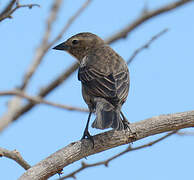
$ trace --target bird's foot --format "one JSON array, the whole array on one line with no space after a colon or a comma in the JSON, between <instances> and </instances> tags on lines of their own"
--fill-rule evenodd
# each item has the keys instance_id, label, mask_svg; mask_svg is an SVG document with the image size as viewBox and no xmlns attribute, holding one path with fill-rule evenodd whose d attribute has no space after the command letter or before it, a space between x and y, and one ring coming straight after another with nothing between
<instances>
[{"instance_id":1,"label":"bird's foot","mask_svg":"<svg viewBox=\"0 0 194 180\"><path fill-rule=\"evenodd\" d=\"M94 149L94 144L93 135L92 137L88 131L84 131L84 133L81 139L81 140L84 139L89 139L92 143L93 146L92 146Z\"/></svg>"},{"instance_id":2,"label":"bird's foot","mask_svg":"<svg viewBox=\"0 0 194 180\"><path fill-rule=\"evenodd\" d=\"M124 130L129 130L127 131L131 134L130 137L131 138L134 140L136 140L137 136L137 134L132 131L130 127L130 123L125 117L122 121L124 125Z\"/></svg>"},{"instance_id":3,"label":"bird's foot","mask_svg":"<svg viewBox=\"0 0 194 180\"><path fill-rule=\"evenodd\" d=\"M124 126L124 129L130 129L130 123L127 119L123 119L122 121Z\"/></svg>"}]
</instances>

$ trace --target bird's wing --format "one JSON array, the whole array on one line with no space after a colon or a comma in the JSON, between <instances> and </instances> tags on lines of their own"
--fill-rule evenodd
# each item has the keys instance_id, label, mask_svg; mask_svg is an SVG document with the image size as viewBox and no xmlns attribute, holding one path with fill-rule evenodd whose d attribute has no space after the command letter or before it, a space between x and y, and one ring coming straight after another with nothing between
<instances>
[{"instance_id":1,"label":"bird's wing","mask_svg":"<svg viewBox=\"0 0 194 180\"><path fill-rule=\"evenodd\" d=\"M124 70L122 70L114 74L113 73L107 74L101 72L93 67L83 66L85 67L80 67L79 71L78 72L78 79L88 88L88 92L92 95L98 97L103 97L110 101L114 104L114 101L120 101L123 103L126 99L128 94L129 86L129 76L128 71Z\"/></svg>"},{"instance_id":2,"label":"bird's wing","mask_svg":"<svg viewBox=\"0 0 194 180\"><path fill-rule=\"evenodd\" d=\"M121 102L122 103L124 103L127 97L129 89L129 82L130 84L129 76L129 72L127 68L124 70L122 70L115 74L114 75L115 80L116 84L116 90L117 96Z\"/></svg>"},{"instance_id":3,"label":"bird's wing","mask_svg":"<svg viewBox=\"0 0 194 180\"><path fill-rule=\"evenodd\" d=\"M99 71L93 67L83 66L84 67L80 67L78 71L78 80L79 80L88 88L88 92L92 95L98 97L110 98L114 98L117 96L116 83L115 79L113 75L114 74L108 74L108 75Z\"/></svg>"}]
</instances>

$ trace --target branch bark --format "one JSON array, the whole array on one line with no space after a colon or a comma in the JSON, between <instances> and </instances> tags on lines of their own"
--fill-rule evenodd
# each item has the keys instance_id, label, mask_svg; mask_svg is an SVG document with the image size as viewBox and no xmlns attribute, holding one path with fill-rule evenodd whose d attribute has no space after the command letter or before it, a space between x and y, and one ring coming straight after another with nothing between
<instances>
[{"instance_id":1,"label":"branch bark","mask_svg":"<svg viewBox=\"0 0 194 180\"><path fill-rule=\"evenodd\" d=\"M21 86L21 90L25 89L31 78L37 69L43 59L43 58L48 51L57 41L61 39L63 35L68 29L72 24L79 16L85 9L89 4L91 1L92 0L87 0L78 10L69 20L58 35L50 42L49 43L49 39L51 32L51 28L53 23L56 19L56 16L59 10L59 8L62 2L62 0L56 0L53 4L52 8L51 9L50 15L47 21L47 28L44 35L42 42L37 50L35 54L35 58L33 59L32 63L29 68L29 69L24 77L25 77L22 85Z\"/></svg>"},{"instance_id":2,"label":"branch bark","mask_svg":"<svg viewBox=\"0 0 194 180\"><path fill-rule=\"evenodd\" d=\"M134 51L130 58L128 59L127 64L130 64L133 60L139 53L145 49L149 48L149 47L153 42L164 34L169 30L167 28L165 29L153 36L150 40L140 47Z\"/></svg>"},{"instance_id":3,"label":"branch bark","mask_svg":"<svg viewBox=\"0 0 194 180\"><path fill-rule=\"evenodd\" d=\"M194 111L185 112L172 114L170 114L157 116L138 122L130 124L131 131L126 130L124 131L113 131L113 130L103 133L94 136L94 148L92 148L92 144L90 140L85 139L80 141L74 142L56 152L40 162L25 172L18 180L25 180L29 179L33 180L42 180L46 179L59 172L66 166L72 163L90 155L98 153L121 145L130 143L152 135L175 130L191 127L194 127Z\"/></svg>"},{"instance_id":4,"label":"branch bark","mask_svg":"<svg viewBox=\"0 0 194 180\"><path fill-rule=\"evenodd\" d=\"M166 12L168 12L182 6L188 3L193 2L193 0L179 0L179 1L171 3L168 4L164 6L157 9L151 11L147 11L145 12L138 18L133 22L124 28L120 31L115 34L107 39L107 43L112 43L120 39L125 38L126 38L128 34L138 27L152 18L157 17L157 16L162 14Z\"/></svg>"},{"instance_id":5,"label":"branch bark","mask_svg":"<svg viewBox=\"0 0 194 180\"><path fill-rule=\"evenodd\" d=\"M87 168L94 167L98 166L103 165L106 167L108 167L109 163L113 160L129 152L137 150L148 147L152 146L157 143L169 137L177 132L177 130L170 132L163 136L155 140L143 145L135 147L131 147L131 144L129 144L129 146L123 151L103 161L98 162L90 164L83 162L81 162L81 167L74 171L58 179L59 180L63 180L71 177L75 179L76 179L76 175L80 172Z\"/></svg>"},{"instance_id":6,"label":"branch bark","mask_svg":"<svg viewBox=\"0 0 194 180\"><path fill-rule=\"evenodd\" d=\"M21 5L20 6L19 1L15 0L12 0L7 6L0 14L0 22L8 18L12 18L12 15L17 9L22 8L26 8L26 7L30 9L36 6L36 7L40 7L40 5L36 4L27 4Z\"/></svg>"},{"instance_id":7,"label":"branch bark","mask_svg":"<svg viewBox=\"0 0 194 180\"><path fill-rule=\"evenodd\" d=\"M15 161L26 170L30 168L31 166L24 160L19 152L20 151L15 150L11 151L0 147L0 157L6 157Z\"/></svg>"},{"instance_id":8,"label":"branch bark","mask_svg":"<svg viewBox=\"0 0 194 180\"><path fill-rule=\"evenodd\" d=\"M71 111L90 112L87 110L89 109L83 108L75 107L68 105L60 104L48 101L37 96L30 96L26 94L22 91L15 90L13 91L0 91L0 96L13 96L13 95L21 97L26 99L32 103L36 104L40 104L40 103L56 107ZM1 126L0 128L1 130Z\"/></svg>"},{"instance_id":9,"label":"branch bark","mask_svg":"<svg viewBox=\"0 0 194 180\"><path fill-rule=\"evenodd\" d=\"M51 11L51 14L49 19L48 20L48 26L44 37L43 40L42 46L39 47L36 53L33 65L30 67L25 77L24 81L20 87L21 90L25 90L26 87L29 81L41 62L44 56L49 49L55 42L61 38L63 34L83 11L89 4L92 0L87 0L69 20L67 23L58 35L52 42L48 43L48 39L50 32L51 27L50 27L53 22L55 18L55 16L59 7L58 7L57 3L61 3L61 0L56 0ZM11 109L9 105L7 110L0 119L0 132L4 129L12 122L22 115L23 114L31 109L36 103L31 102L26 105L22 106L21 98L17 97L13 97L9 103L12 104ZM40 91L38 96L43 97L47 95L48 93L54 89L60 84L68 77L78 68L78 64L73 64L68 70L60 75L55 81L51 82L47 87Z\"/></svg>"},{"instance_id":10,"label":"branch bark","mask_svg":"<svg viewBox=\"0 0 194 180\"><path fill-rule=\"evenodd\" d=\"M62 0L55 0L52 5L50 12L50 13L46 22L46 29L42 39L42 41L39 46L36 50L34 57L32 61L32 63L24 76L24 79L22 84L20 88L22 90L24 90L27 86L31 78L37 69L43 59L43 58L50 47L49 47L48 43L50 36L53 24L55 22L56 18L57 15L61 6L62 2Z\"/></svg>"}]
</instances>

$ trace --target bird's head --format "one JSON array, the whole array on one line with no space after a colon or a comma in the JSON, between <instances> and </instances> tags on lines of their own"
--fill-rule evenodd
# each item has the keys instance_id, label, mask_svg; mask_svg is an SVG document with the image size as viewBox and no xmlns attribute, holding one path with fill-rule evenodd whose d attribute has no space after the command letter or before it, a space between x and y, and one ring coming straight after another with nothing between
<instances>
[{"instance_id":1,"label":"bird's head","mask_svg":"<svg viewBox=\"0 0 194 180\"><path fill-rule=\"evenodd\" d=\"M66 51L72 55L73 56L80 61L81 61L83 57L87 55L91 50L100 46L104 45L104 41L101 38L94 34L86 32L82 33L80 33L73 36L66 41L60 44L53 48L53 49L57 50L61 50Z\"/></svg>"}]
</instances>

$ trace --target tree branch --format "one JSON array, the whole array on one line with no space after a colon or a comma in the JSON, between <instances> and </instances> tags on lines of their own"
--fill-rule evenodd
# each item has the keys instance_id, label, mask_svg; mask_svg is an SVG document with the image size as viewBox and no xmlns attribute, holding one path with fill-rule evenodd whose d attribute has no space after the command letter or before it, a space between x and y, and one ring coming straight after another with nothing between
<instances>
[{"instance_id":1,"label":"tree branch","mask_svg":"<svg viewBox=\"0 0 194 180\"><path fill-rule=\"evenodd\" d=\"M88 6L91 2L91 0L86 0L85 2L72 17L70 17L68 21L61 31L55 39L50 43L50 47L52 47L57 41L61 39L63 35L72 24L80 15Z\"/></svg>"},{"instance_id":2,"label":"tree branch","mask_svg":"<svg viewBox=\"0 0 194 180\"><path fill-rule=\"evenodd\" d=\"M40 162L25 172L18 180L34 179L38 180L42 179L46 179L59 172L66 166L87 156L94 154L125 144L131 143L146 137L157 134L169 131L177 130L183 128L194 127L194 111L189 111L187 112L179 113L156 116L139 122L130 124L131 131L127 130L123 131L113 131L113 130L93 136L94 140L94 149L91 141L86 139L80 141L74 142L56 152Z\"/></svg>"},{"instance_id":3,"label":"tree branch","mask_svg":"<svg viewBox=\"0 0 194 180\"><path fill-rule=\"evenodd\" d=\"M48 50L62 35L69 27L73 22L83 11L89 4L91 0L87 0L77 12L72 16L59 34L53 41L43 48L41 50L41 45L40 47L36 54L34 62L32 66L25 77L26 77L23 83L20 87L21 91L25 89L30 79L34 73L41 61L44 56ZM0 132L4 129L12 122L22 115L23 114L31 109L36 104L32 103L28 103L27 105L22 106L21 103L21 99L17 97L15 97L8 103L13 105L10 107L12 108L8 108L7 112L0 118ZM47 95L50 91L54 89L60 84L67 78L78 68L78 64L73 64L70 69L69 69L64 73L63 73L54 81L45 88L41 90L38 96L43 97ZM49 18L48 22L51 23L54 21L53 15L52 18ZM45 34L45 38L42 39L47 39ZM51 28L46 28L49 29ZM45 33L48 34L50 33ZM45 42L48 40L44 41Z\"/></svg>"},{"instance_id":4,"label":"tree branch","mask_svg":"<svg viewBox=\"0 0 194 180\"><path fill-rule=\"evenodd\" d=\"M6 157L15 161L26 170L30 168L31 167L22 157L20 153L16 150L11 151L0 147L0 157Z\"/></svg>"},{"instance_id":5,"label":"tree branch","mask_svg":"<svg viewBox=\"0 0 194 180\"><path fill-rule=\"evenodd\" d=\"M88 112L88 109L76 107L71 106L67 105L60 104L48 101L41 98L37 96L33 97L35 96L30 96L26 94L22 91L15 90L13 91L2 91L0 92L0 96L8 96L13 95L11 96L15 95L26 99L30 101L31 103L36 104L40 104L40 103L56 107L61 108L66 110L75 111ZM0 128L1 130L1 126Z\"/></svg>"},{"instance_id":6,"label":"tree branch","mask_svg":"<svg viewBox=\"0 0 194 180\"><path fill-rule=\"evenodd\" d=\"M7 13L12 9L17 0L11 0L5 8L0 14L0 19Z\"/></svg>"},{"instance_id":7,"label":"tree branch","mask_svg":"<svg viewBox=\"0 0 194 180\"><path fill-rule=\"evenodd\" d=\"M26 7L30 9L36 6L36 7L40 7L40 5L36 4L28 4L20 5L18 0L12 0L7 6L0 14L0 22L8 18L12 18L12 15L17 9L22 8L26 8ZM15 8L14 6L15 4Z\"/></svg>"},{"instance_id":8,"label":"tree branch","mask_svg":"<svg viewBox=\"0 0 194 180\"><path fill-rule=\"evenodd\" d=\"M44 56L50 47L48 46L48 42L51 32L53 23L55 22L57 14L59 11L60 6L61 8L62 0L55 0L52 5L50 13L46 22L46 29L42 39L42 41L36 51L35 54L34 59L33 57L32 63L24 76L24 80L20 88L21 88L21 90L25 89L31 78L40 64L43 59Z\"/></svg>"},{"instance_id":9,"label":"tree branch","mask_svg":"<svg viewBox=\"0 0 194 180\"><path fill-rule=\"evenodd\" d=\"M40 46L37 50L35 54L35 57L32 64L27 72L25 76L24 81L21 87L21 89L24 89L27 85L30 79L33 75L43 59L43 58L47 52L57 41L61 39L63 35L68 29L72 24L79 16L85 9L89 4L91 1L92 0L87 0L78 10L68 21L61 31L54 40L49 43L50 42L48 42L51 31L51 27L56 18L56 13L57 15L60 6L62 2L62 0L56 0L52 7L50 15L47 21L47 29L43 38L42 42Z\"/></svg>"},{"instance_id":10,"label":"tree branch","mask_svg":"<svg viewBox=\"0 0 194 180\"><path fill-rule=\"evenodd\" d=\"M124 28L120 31L110 37L105 41L108 43L112 43L122 38L126 38L128 34L138 27L152 18L157 17L157 16L162 14L166 12L168 12L182 6L188 3L193 2L193 0L180 0L166 5L157 9L151 11L147 11L145 12L138 18L130 24Z\"/></svg>"},{"instance_id":11,"label":"tree branch","mask_svg":"<svg viewBox=\"0 0 194 180\"><path fill-rule=\"evenodd\" d=\"M177 132L177 130L170 132L160 138L159 138L156 140L155 140L143 145L135 147L133 147L132 149L131 144L123 151L111 157L104 161L102 161L95 163L90 164L83 162L81 162L81 167L71 173L68 174L58 179L59 180L63 180L71 177L75 179L76 179L76 176L75 175L81 171L87 168L103 165L106 167L108 167L109 163L110 162L115 159L129 152L137 150L144 148L149 147L167 138L168 137L169 137Z\"/></svg>"},{"instance_id":12,"label":"tree branch","mask_svg":"<svg viewBox=\"0 0 194 180\"><path fill-rule=\"evenodd\" d=\"M135 50L134 52L127 62L127 64L130 64L137 55L143 50L149 48L149 47L151 44L152 43L157 39L167 32L169 30L167 28L163 30L155 35L147 42L142 46Z\"/></svg>"}]
</instances>

